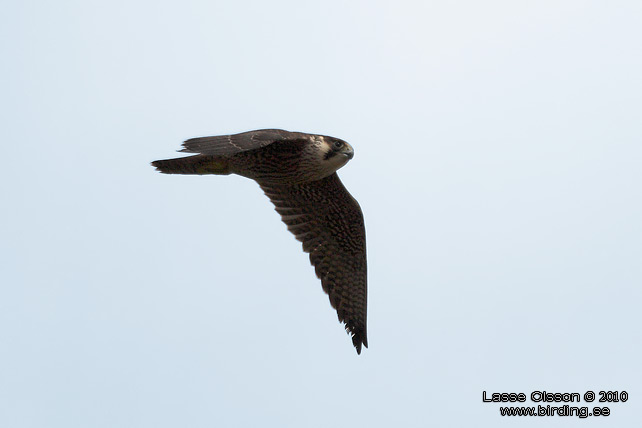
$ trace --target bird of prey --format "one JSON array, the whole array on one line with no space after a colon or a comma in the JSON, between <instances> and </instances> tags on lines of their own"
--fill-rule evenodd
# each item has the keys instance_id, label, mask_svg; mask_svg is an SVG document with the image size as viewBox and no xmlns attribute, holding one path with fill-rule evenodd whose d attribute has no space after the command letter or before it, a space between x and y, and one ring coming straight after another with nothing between
<instances>
[{"instance_id":1,"label":"bird of prey","mask_svg":"<svg viewBox=\"0 0 642 428\"><path fill-rule=\"evenodd\" d=\"M368 347L366 328L367 288L367 273L365 231L363 216L359 205L342 184L336 172L353 157L353 149L347 142L333 137L272 129L265 129L229 135L195 138L184 141L182 152L197 153L191 156L151 162L161 173L172 174L223 175L236 174L255 180L274 205L287 227L302 244L303 250L307 252L332 306L336 309L339 321L344 323L358 354L363 346Z\"/></svg>"}]
</instances>

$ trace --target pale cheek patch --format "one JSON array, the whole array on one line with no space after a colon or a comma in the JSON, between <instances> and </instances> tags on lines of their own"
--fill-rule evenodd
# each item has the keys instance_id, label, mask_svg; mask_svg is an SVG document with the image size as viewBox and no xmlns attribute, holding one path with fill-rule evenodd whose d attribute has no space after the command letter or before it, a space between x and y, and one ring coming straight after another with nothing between
<instances>
[{"instance_id":1,"label":"pale cheek patch","mask_svg":"<svg viewBox=\"0 0 642 428\"><path fill-rule=\"evenodd\" d=\"M318 157L319 161L325 162L329 159L329 155L331 155L331 146L328 144L323 136L314 136L314 144L316 149L315 151Z\"/></svg>"}]
</instances>

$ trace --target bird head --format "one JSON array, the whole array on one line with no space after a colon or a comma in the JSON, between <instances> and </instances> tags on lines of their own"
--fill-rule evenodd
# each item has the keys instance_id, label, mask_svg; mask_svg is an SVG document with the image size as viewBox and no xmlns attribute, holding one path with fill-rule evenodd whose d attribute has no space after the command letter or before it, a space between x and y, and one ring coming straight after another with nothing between
<instances>
[{"instance_id":1,"label":"bird head","mask_svg":"<svg viewBox=\"0 0 642 428\"><path fill-rule=\"evenodd\" d=\"M311 180L319 180L332 174L345 165L354 156L354 151L351 145L340 139L328 136L314 135L310 135L310 144L306 148L307 155L302 156L301 168L306 171L306 181Z\"/></svg>"},{"instance_id":2,"label":"bird head","mask_svg":"<svg viewBox=\"0 0 642 428\"><path fill-rule=\"evenodd\" d=\"M354 150L350 144L343 140L334 137L322 136L323 142L321 149L324 155L324 161L328 162L337 168L335 170L340 168L346 164L354 155Z\"/></svg>"}]
</instances>

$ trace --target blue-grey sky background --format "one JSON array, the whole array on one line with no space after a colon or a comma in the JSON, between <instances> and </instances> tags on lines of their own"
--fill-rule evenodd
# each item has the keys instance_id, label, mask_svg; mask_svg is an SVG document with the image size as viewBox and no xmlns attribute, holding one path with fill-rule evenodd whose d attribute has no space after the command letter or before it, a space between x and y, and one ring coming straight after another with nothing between
<instances>
[{"instance_id":1,"label":"blue-grey sky background","mask_svg":"<svg viewBox=\"0 0 642 428\"><path fill-rule=\"evenodd\" d=\"M399 1L395 2L209 1L10 1L4 1L0 21L0 133L2 140L0 239L0 427L288 427L639 426L642 394L642 291L642 3L638 1ZM369 262L369 348L357 356L305 255L255 183L237 176L167 176L156 173L148 162L173 156L185 138L238 132L269 127L331 135L351 142L356 157L338 173L365 213ZM570 417L501 418L498 404L482 403L482 392L535 392L629 391L628 403L611 403L608 421Z\"/></svg>"}]
</instances>

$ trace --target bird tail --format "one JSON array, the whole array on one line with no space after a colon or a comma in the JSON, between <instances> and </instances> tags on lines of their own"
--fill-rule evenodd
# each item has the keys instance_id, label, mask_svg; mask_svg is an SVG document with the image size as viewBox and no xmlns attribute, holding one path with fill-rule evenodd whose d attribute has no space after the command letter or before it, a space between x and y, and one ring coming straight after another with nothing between
<instances>
[{"instance_id":1,"label":"bird tail","mask_svg":"<svg viewBox=\"0 0 642 428\"><path fill-rule=\"evenodd\" d=\"M229 160L219 156L213 156L201 154L187 157L163 160L158 160L151 163L159 172L167 174L178 174L201 175L209 174L226 175L231 173Z\"/></svg>"}]
</instances>

